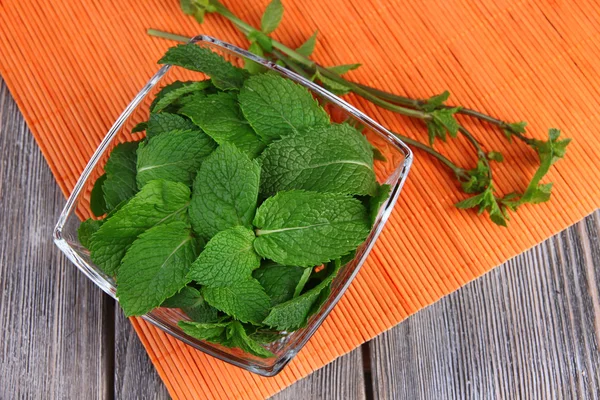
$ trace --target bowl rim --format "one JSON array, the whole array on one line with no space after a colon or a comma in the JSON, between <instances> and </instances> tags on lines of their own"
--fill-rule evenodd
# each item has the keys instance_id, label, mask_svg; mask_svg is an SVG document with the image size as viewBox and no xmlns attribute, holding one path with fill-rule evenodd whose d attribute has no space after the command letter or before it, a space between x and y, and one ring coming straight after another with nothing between
<instances>
[{"instance_id":1,"label":"bowl rim","mask_svg":"<svg viewBox=\"0 0 600 400\"><path fill-rule=\"evenodd\" d=\"M298 74L288 69L231 44L206 35L197 35L189 40L188 44L205 43L219 47L240 57L249 59L298 83L343 109L372 130L383 136L398 150L404 155L404 160L397 169L400 177L394 186L387 201L379 212L379 219L384 223L376 224L372 239L363 251L357 266L347 278L335 297L331 298L329 308L321 313L317 321L313 321L311 329L306 329L294 347L276 359L274 363L268 367L251 365L232 359L232 355L208 346L200 347L159 319L150 314L143 315L142 318L179 340L216 358L263 376L273 376L280 372L303 347L313 335L338 302L352 282L366 259L391 213L406 179L413 161L413 153L407 145L387 129L367 115L336 95ZM93 267L88 264L63 237L63 229L77 202L79 196L83 190L90 176L115 137L120 133L122 126L147 95L170 69L172 65L166 64L155 73L120 114L94 152L76 183L60 215L52 234L56 246L91 280L106 293L117 301L115 287Z\"/></svg>"}]
</instances>

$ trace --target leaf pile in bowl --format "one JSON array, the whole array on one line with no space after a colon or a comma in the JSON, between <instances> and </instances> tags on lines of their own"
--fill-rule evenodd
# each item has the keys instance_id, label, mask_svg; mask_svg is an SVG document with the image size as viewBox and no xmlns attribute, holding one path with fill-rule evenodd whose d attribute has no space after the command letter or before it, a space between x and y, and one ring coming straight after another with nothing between
<instances>
[{"instance_id":1,"label":"leaf pile in bowl","mask_svg":"<svg viewBox=\"0 0 600 400\"><path fill-rule=\"evenodd\" d=\"M158 307L180 308L190 319L178 324L189 336L230 347L234 347L263 358L273 354L262 346L306 325L309 317L318 312L330 294L330 284L341 266L353 258L354 251L367 238L379 208L389 195L389 186L377 184L373 167L374 148L358 130L349 124L335 124L307 89L273 72L249 74L207 49L193 44L172 47L160 61L204 73L211 78L203 81L175 82L161 89L151 105L149 120L136 126L133 131L146 131L142 141L119 144L114 148L91 194L91 210L100 220L89 219L80 225L79 240L90 251L93 262L107 274L116 278L118 299L127 316L143 315Z\"/></svg>"}]
</instances>

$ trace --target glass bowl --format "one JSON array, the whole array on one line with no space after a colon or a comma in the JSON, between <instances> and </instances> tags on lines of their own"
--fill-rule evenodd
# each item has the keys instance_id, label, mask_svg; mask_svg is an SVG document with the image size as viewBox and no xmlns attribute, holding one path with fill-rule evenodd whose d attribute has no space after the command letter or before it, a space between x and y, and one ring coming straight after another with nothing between
<instances>
[{"instance_id":1,"label":"glass bowl","mask_svg":"<svg viewBox=\"0 0 600 400\"><path fill-rule=\"evenodd\" d=\"M389 131L360 111L343 100L312 82L289 70L232 45L202 34L191 39L191 43L208 48L226 58L235 65L240 66L245 62L256 62L307 88L322 103L334 122L352 121L365 127L363 132L371 143L385 156L386 160L374 162L378 182L392 185L389 199L382 205L373 228L367 239L357 250L355 258L343 266L331 285L331 295L319 312L310 318L306 327L283 336L277 341L265 346L276 356L265 359L256 357L237 349L232 349L196 339L187 335L178 327L177 321L189 318L178 309L157 308L142 318L187 344L212 356L252 372L265 376L273 376L282 370L285 366L303 347L323 322L347 289L363 264L387 220L396 202L412 162L412 151ZM112 148L120 142L140 139L143 134L131 134L131 128L138 123L147 120L152 95L165 85L177 79L204 79L205 75L165 64L147 83L120 115L91 158L73 190L61 214L53 233L54 241L61 251L90 279L103 290L115 299L116 287L113 278L107 276L91 261L89 253L78 241L77 231L80 221L91 216L89 209L90 192L96 179L102 174L104 165Z\"/></svg>"}]
</instances>

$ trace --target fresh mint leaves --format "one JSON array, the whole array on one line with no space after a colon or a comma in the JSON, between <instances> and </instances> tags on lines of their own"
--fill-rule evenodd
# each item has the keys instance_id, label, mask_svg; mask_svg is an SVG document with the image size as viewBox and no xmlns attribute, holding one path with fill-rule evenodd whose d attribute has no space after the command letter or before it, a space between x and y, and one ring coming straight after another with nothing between
<instances>
[{"instance_id":1,"label":"fresh mint leaves","mask_svg":"<svg viewBox=\"0 0 600 400\"><path fill-rule=\"evenodd\" d=\"M238 225L250 227L257 203L260 174L260 168L257 162L250 159L235 146L231 144L225 143L220 146L202 163L193 186L193 193L189 213L194 230L201 237L209 239L219 232Z\"/></svg>"},{"instance_id":2,"label":"fresh mint leaves","mask_svg":"<svg viewBox=\"0 0 600 400\"><path fill-rule=\"evenodd\" d=\"M167 64L176 65L193 71L202 72L209 76L214 86L221 90L239 90L247 77L247 72L234 66L223 58L209 49L191 44L186 45L180 45L170 48L164 56L159 60L159 64Z\"/></svg>"},{"instance_id":3,"label":"fresh mint leaves","mask_svg":"<svg viewBox=\"0 0 600 400\"><path fill-rule=\"evenodd\" d=\"M189 224L181 221L177 221L166 224L160 224L151 228L139 236L127 250L117 274L117 296L126 316L142 315L159 306L168 298L172 296L188 283L187 273L191 264L197 255L196 240L192 235Z\"/></svg>"},{"instance_id":4,"label":"fresh mint leaves","mask_svg":"<svg viewBox=\"0 0 600 400\"><path fill-rule=\"evenodd\" d=\"M369 216L366 209L359 200L346 195L331 193L322 193L294 190L279 193L265 201L257 211L254 221L257 237L254 243L257 253L264 257L284 265L312 266L321 264L340 257L352 251L364 241L370 230Z\"/></svg>"},{"instance_id":5,"label":"fresh mint leaves","mask_svg":"<svg viewBox=\"0 0 600 400\"><path fill-rule=\"evenodd\" d=\"M322 126L328 126L330 117L312 96L307 89L273 72L251 76L244 84L240 91L239 102L244 115L250 124L258 134L267 143L293 133L299 133L307 129Z\"/></svg>"},{"instance_id":6,"label":"fresh mint leaves","mask_svg":"<svg viewBox=\"0 0 600 400\"><path fill-rule=\"evenodd\" d=\"M261 193L267 196L284 190L297 189L358 195L374 194L377 184L373 167L373 154L369 143L362 134L348 124L334 125L315 128L302 134L291 135L271 144L262 155L260 160L262 168L261 183Z\"/></svg>"},{"instance_id":7,"label":"fresh mint leaves","mask_svg":"<svg viewBox=\"0 0 600 400\"><path fill-rule=\"evenodd\" d=\"M306 89L278 75L254 69L251 77L210 51L192 44L171 49L161 61L205 73L211 80L175 82L162 88L152 103L148 120L136 126L135 132L145 132L144 140L116 145L90 194L91 213L103 219L89 219L81 223L78 233L80 243L90 250L91 260L116 281L119 300L127 316L142 315L158 307L177 308L189 318L178 325L184 333L199 340L237 348L258 357L274 357L265 346L306 325L329 298L334 277L341 266L351 260L358 246L367 238L377 212L389 195L389 187L376 182L373 147L357 129L347 124L330 124L328 115ZM263 29L269 33L279 24L281 3L273 0L263 18ZM555 139L551 144L540 144L540 151L550 160L565 146ZM208 9L191 1L184 6L198 18ZM269 46L262 31L251 36L259 49ZM338 66L332 70L342 74L355 66Z\"/></svg>"}]
</instances>

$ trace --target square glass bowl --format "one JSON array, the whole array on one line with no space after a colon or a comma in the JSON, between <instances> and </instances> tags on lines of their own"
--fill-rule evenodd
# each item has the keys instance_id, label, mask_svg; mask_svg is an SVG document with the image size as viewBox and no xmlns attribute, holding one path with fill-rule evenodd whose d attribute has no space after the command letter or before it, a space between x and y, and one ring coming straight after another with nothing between
<instances>
[{"instance_id":1,"label":"square glass bowl","mask_svg":"<svg viewBox=\"0 0 600 400\"><path fill-rule=\"evenodd\" d=\"M396 202L412 162L412 154L409 148L389 131L348 103L298 74L232 45L207 36L199 35L189 42L208 48L222 56L235 65L240 66L247 62L255 62L307 88L323 105L334 122L352 121L364 127L364 133L368 139L382 154L386 160L374 162L378 181L391 185L391 195L381 208L371 233L366 240L357 250L355 258L342 268L332 283L330 296L319 312L310 318L306 327L291 333L282 332L281 339L266 346L275 356L265 359L256 357L237 349L232 349L199 340L185 334L177 325L177 321L190 319L179 309L157 308L142 318L189 345L219 359L263 376L273 376L282 370L285 366L302 348L319 327L345 292L363 264L387 220ZM147 83L120 115L95 152L80 177L59 218L53 234L55 243L66 256L90 279L103 290L115 299L116 288L114 279L104 274L91 260L88 250L79 243L77 231L81 221L91 216L89 209L90 192L96 179L103 173L104 165L112 148L120 142L142 139L142 134L131 134L132 127L148 118L151 100L161 87L176 80L197 80L206 78L203 74L188 71L176 66L164 65Z\"/></svg>"}]
</instances>

